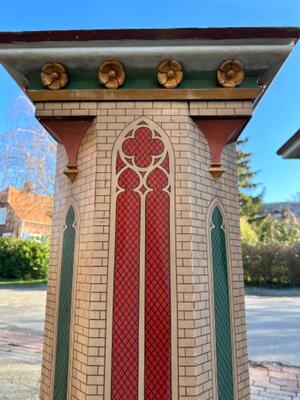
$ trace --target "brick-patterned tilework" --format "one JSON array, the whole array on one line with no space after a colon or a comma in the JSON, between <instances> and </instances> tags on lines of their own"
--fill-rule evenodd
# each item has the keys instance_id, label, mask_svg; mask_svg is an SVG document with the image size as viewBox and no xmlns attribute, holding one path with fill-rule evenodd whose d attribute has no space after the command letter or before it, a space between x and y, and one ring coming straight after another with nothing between
<instances>
[{"instance_id":1,"label":"brick-patterned tilework","mask_svg":"<svg viewBox=\"0 0 300 400\"><path fill-rule=\"evenodd\" d=\"M208 393L202 398L211 398L211 372L212 362L210 329L211 323L209 316L211 306L207 292L209 286L208 273L208 243L206 234L207 228L207 216L208 208L213 199L217 197L224 206L228 222L228 236L230 248L233 307L233 322L235 326L235 351L236 365L238 373L237 380L238 399L249 399L249 385L247 363L246 333L244 322L241 324L240 314L244 314L243 276L240 247L239 218L239 211L238 194L236 184L237 180L235 164L236 158L234 145L227 146L223 152L222 163L227 171L218 182L214 182L211 178L207 167L210 161L210 155L208 146L202 134L195 125L191 124L188 132L189 136L190 166L190 190L192 198L191 203L191 220L193 259L193 271L197 301L195 308L197 315L195 322L197 329L196 339L199 344L199 350L196 363L198 367L197 378L197 393Z\"/></svg>"},{"instance_id":2,"label":"brick-patterned tilework","mask_svg":"<svg viewBox=\"0 0 300 400\"><path fill-rule=\"evenodd\" d=\"M190 102L190 115L193 116L243 116L252 114L252 101L196 101L194 102Z\"/></svg>"},{"instance_id":3,"label":"brick-patterned tilework","mask_svg":"<svg viewBox=\"0 0 300 400\"><path fill-rule=\"evenodd\" d=\"M73 327L72 332L74 343L70 350L72 354L72 363L71 378L72 384L71 395L72 399L80 399L85 398L87 361L89 349L88 345L89 339L92 335L89 315L90 309L91 273L91 263L93 251L94 214L95 202L96 148L96 133L91 129L84 139L79 152L79 167L81 172L73 186L66 176L61 173L65 167L67 160L65 152L61 145L58 145L57 163L56 186L55 190L51 244L51 253L48 280L48 289L46 309L45 332L40 399L50 399L52 391L51 386L54 372L55 336L55 313L57 305L57 291L59 287L59 275L61 246L64 215L71 200L75 201L79 211L79 230L77 251L76 282L74 280L74 289L76 286L75 304L73 316Z\"/></svg>"},{"instance_id":4,"label":"brick-patterned tilework","mask_svg":"<svg viewBox=\"0 0 300 400\"><path fill-rule=\"evenodd\" d=\"M149 101L145 102L101 102L39 103L36 110L37 116L96 115L95 121L83 140L78 157L80 174L72 185L62 172L66 164L66 156L63 148L59 146L57 164L56 194L54 201L54 215L47 303L41 391L41 400L50 400L50 383L54 346L55 314L62 215L71 197L76 201L80 216L80 231L78 241L78 255L74 321L73 332L74 338L71 387L72 400L104 400L106 313L109 246L111 157L114 143L121 131L131 122L142 115L151 119L160 126L170 138L175 152L176 264L177 276L179 399L188 400L199 398L213 400L210 304L207 252L207 227L206 220L209 204L217 195L223 205L227 214L231 258L233 313L235 332L235 355L238 373L237 378L238 400L249 400L249 387L244 309L242 266L239 233L239 208L236 184L235 151L234 145L225 146L222 162L227 172L215 183L208 171L210 160L209 149L204 137L188 115L226 115L245 115L251 112L251 102L187 102Z\"/></svg>"}]
</instances>

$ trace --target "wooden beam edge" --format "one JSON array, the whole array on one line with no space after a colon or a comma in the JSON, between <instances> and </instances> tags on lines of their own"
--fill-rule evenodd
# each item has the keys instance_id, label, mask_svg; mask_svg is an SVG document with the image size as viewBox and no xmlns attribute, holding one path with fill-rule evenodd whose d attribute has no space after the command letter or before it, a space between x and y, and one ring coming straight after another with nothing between
<instances>
[{"instance_id":1,"label":"wooden beam edge","mask_svg":"<svg viewBox=\"0 0 300 400\"><path fill-rule=\"evenodd\" d=\"M88 90L59 90L55 91L45 90L27 90L26 93L29 98L34 102L69 101L111 101L154 100L239 100L253 100L264 90L260 87L255 88L248 88L226 89L222 88L210 89L129 89L104 90L102 89Z\"/></svg>"},{"instance_id":2,"label":"wooden beam edge","mask_svg":"<svg viewBox=\"0 0 300 400\"><path fill-rule=\"evenodd\" d=\"M142 100L253 100L259 95L262 90L259 86L259 88L231 89L152 89L148 89L144 90L140 89L128 89L106 90L94 89L96 90L61 90L57 91L41 90L28 90L27 94L33 102L44 101L119 101Z\"/></svg>"}]
</instances>

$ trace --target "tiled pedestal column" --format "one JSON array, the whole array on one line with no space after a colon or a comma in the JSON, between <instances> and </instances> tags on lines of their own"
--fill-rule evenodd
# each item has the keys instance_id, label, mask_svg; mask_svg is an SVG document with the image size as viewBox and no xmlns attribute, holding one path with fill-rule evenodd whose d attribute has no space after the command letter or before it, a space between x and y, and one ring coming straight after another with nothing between
<instances>
[{"instance_id":1,"label":"tiled pedestal column","mask_svg":"<svg viewBox=\"0 0 300 400\"><path fill-rule=\"evenodd\" d=\"M211 155L207 139L194 122L195 118L228 116L235 117L251 115L251 103L241 101L229 102L125 102L37 103L36 116L41 119L93 117L93 122L83 138L78 153L78 175L73 183L63 172L68 162L65 147L58 145L57 169L46 317L41 389L41 400L100 400L177 400L197 399L242 400L249 399L249 390L243 280L240 242L238 192L237 188L235 144L227 144L222 154L222 165L226 172L216 181L210 173Z\"/></svg>"}]
</instances>

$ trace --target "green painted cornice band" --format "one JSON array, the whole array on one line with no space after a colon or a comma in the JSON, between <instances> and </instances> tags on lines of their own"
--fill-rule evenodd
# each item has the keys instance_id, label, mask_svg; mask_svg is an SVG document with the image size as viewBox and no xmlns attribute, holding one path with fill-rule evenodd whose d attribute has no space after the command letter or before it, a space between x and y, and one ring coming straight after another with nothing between
<instances>
[{"instance_id":1,"label":"green painted cornice band","mask_svg":"<svg viewBox=\"0 0 300 400\"><path fill-rule=\"evenodd\" d=\"M122 86L123 89L157 89L161 87L157 80L157 71L155 70L126 68L126 78L125 82ZM68 86L65 88L71 90L106 89L98 82L98 70L78 70L68 69ZM216 88L220 87L217 82L216 75L216 71L184 71L184 77L182 83L177 87L183 89L203 89ZM39 69L26 75L29 90L43 90L44 88L41 82ZM257 82L261 71L245 71L245 78L240 87L243 88L253 88L257 87Z\"/></svg>"}]
</instances>

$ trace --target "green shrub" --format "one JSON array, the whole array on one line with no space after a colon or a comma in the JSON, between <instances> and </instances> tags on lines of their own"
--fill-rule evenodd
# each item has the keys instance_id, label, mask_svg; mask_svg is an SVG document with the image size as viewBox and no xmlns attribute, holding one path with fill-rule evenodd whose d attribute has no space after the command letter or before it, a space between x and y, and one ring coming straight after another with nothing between
<instances>
[{"instance_id":1,"label":"green shrub","mask_svg":"<svg viewBox=\"0 0 300 400\"><path fill-rule=\"evenodd\" d=\"M258 238L257 234L252 227L245 217L241 217L240 219L241 237L242 243L245 243L250 245L254 245L258 243Z\"/></svg>"},{"instance_id":2,"label":"green shrub","mask_svg":"<svg viewBox=\"0 0 300 400\"><path fill-rule=\"evenodd\" d=\"M299 242L292 245L274 244L263 244L255 246L243 243L243 259L245 283L248 284L258 285L285 286L300 286L300 244Z\"/></svg>"},{"instance_id":3,"label":"green shrub","mask_svg":"<svg viewBox=\"0 0 300 400\"><path fill-rule=\"evenodd\" d=\"M29 240L25 241L14 238L0 238L0 279L42 279L47 278L49 254L49 249L47 244Z\"/></svg>"}]
</instances>

